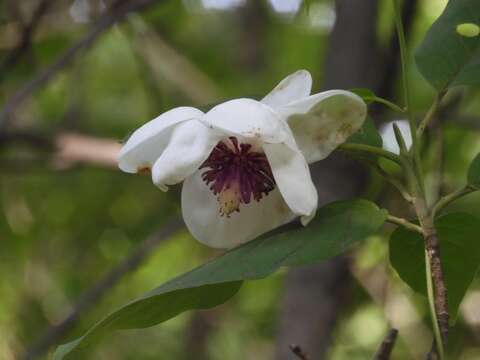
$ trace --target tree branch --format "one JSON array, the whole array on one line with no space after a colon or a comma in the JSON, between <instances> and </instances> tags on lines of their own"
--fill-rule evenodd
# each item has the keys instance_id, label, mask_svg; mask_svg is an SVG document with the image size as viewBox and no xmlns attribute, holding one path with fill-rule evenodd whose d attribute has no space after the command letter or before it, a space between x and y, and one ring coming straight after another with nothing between
<instances>
[{"instance_id":1,"label":"tree branch","mask_svg":"<svg viewBox=\"0 0 480 360\"><path fill-rule=\"evenodd\" d=\"M309 360L309 359L308 355L304 352L300 346L298 345L291 344L289 347L293 354L295 354L297 358L301 359L302 360Z\"/></svg>"},{"instance_id":2,"label":"tree branch","mask_svg":"<svg viewBox=\"0 0 480 360\"><path fill-rule=\"evenodd\" d=\"M389 360L398 335L398 330L394 328L391 328L382 342L379 348L375 354L374 356L374 360Z\"/></svg>"},{"instance_id":3,"label":"tree branch","mask_svg":"<svg viewBox=\"0 0 480 360\"><path fill-rule=\"evenodd\" d=\"M438 201L435 205L432 210L432 217L435 217L442 210L452 202L464 196L476 191L477 189L474 188L469 186L465 186L467 187L461 188L441 198Z\"/></svg>"},{"instance_id":4,"label":"tree branch","mask_svg":"<svg viewBox=\"0 0 480 360\"><path fill-rule=\"evenodd\" d=\"M117 285L122 278L134 271L152 254L156 247L169 238L182 227L182 223L180 219L176 218L167 223L160 231L148 238L142 243L125 259L108 273L96 284L82 295L68 316L58 324L51 326L43 336L39 340L26 350L25 354L21 358L27 360L38 358L47 352L50 347L56 344L63 339L65 335L77 322L80 316L91 309L106 293L110 289Z\"/></svg>"},{"instance_id":5,"label":"tree branch","mask_svg":"<svg viewBox=\"0 0 480 360\"><path fill-rule=\"evenodd\" d=\"M27 24L22 26L22 34L17 46L8 54L0 64L0 79L2 79L9 68L17 64L22 55L25 54L30 47L32 40L34 34L44 15L46 15L49 10L54 4L57 0L42 0L35 9L30 20Z\"/></svg>"},{"instance_id":6,"label":"tree branch","mask_svg":"<svg viewBox=\"0 0 480 360\"><path fill-rule=\"evenodd\" d=\"M102 15L85 37L84 37L64 52L51 66L34 78L7 100L3 108L0 112L0 127L5 127L8 122L9 116L15 112L16 108L26 100L32 93L45 84L72 61L75 56L79 51L90 47L100 35L114 24L125 19L126 15L134 11L139 11L159 2L152 0L137 0L133 1L123 0L117 0L110 10Z\"/></svg>"},{"instance_id":7,"label":"tree branch","mask_svg":"<svg viewBox=\"0 0 480 360\"><path fill-rule=\"evenodd\" d=\"M418 232L418 233L422 234L422 228L419 226L406 220L406 219L394 216L389 214L388 216L387 214L387 222L401 226L402 226L412 231Z\"/></svg>"}]
</instances>

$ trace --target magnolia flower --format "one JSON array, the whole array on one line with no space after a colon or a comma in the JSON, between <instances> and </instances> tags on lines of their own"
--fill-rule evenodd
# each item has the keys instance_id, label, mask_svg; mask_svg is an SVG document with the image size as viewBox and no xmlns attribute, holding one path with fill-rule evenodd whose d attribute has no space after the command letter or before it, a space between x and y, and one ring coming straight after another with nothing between
<instances>
[{"instance_id":1,"label":"magnolia flower","mask_svg":"<svg viewBox=\"0 0 480 360\"><path fill-rule=\"evenodd\" d=\"M192 235L201 242L211 247L230 248L250 240L299 216L305 226L316 212L318 196L310 175L308 164L325 158L339 145L360 128L366 116L366 106L360 97L348 91L334 90L310 95L312 80L308 71L300 70L285 78L265 97L260 101L244 98L227 101L216 106L206 113L191 107L179 107L162 114L136 130L124 145L119 155L119 168L127 173L151 173L153 183L165 192L169 185L183 182L181 201L183 218Z\"/></svg>"}]
</instances>

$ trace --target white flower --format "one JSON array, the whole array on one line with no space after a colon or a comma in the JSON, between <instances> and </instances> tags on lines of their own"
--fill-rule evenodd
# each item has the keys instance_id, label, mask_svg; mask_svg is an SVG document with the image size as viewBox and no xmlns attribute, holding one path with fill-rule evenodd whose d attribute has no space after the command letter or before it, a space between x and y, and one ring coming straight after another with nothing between
<instances>
[{"instance_id":1,"label":"white flower","mask_svg":"<svg viewBox=\"0 0 480 360\"><path fill-rule=\"evenodd\" d=\"M400 149L395 137L395 133L393 128L393 124L397 125L405 141L407 149L411 149L412 141L409 124L408 120L396 120L381 125L379 132L382 138L383 144L383 148L398 155L400 153Z\"/></svg>"},{"instance_id":2,"label":"white flower","mask_svg":"<svg viewBox=\"0 0 480 360\"><path fill-rule=\"evenodd\" d=\"M212 247L229 248L250 240L299 216L305 226L314 215L317 207L318 196L310 175L308 164L325 158L340 144L360 128L366 116L366 106L360 97L348 91L334 90L310 95L312 79L308 71L301 70L292 74L279 83L275 89L260 101L244 98L231 100L216 106L206 113L191 107L179 107L164 113L136 130L123 147L119 156L119 168L128 173L151 172L153 183L165 192L169 186L183 181L182 196L182 211L185 222L193 236L203 243Z\"/></svg>"}]
</instances>

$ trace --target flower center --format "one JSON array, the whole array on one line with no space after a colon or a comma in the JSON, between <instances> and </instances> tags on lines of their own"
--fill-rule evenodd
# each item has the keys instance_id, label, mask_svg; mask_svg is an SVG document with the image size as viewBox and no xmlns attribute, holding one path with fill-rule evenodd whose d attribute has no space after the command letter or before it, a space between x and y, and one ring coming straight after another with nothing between
<instances>
[{"instance_id":1,"label":"flower center","mask_svg":"<svg viewBox=\"0 0 480 360\"><path fill-rule=\"evenodd\" d=\"M203 180L217 197L219 204L219 213L223 216L229 217L232 212L236 211L240 211L240 203L247 204L253 199L259 201L275 188L275 181L269 164L265 154L254 150L251 144L245 143L239 143L236 137L230 137L228 140L219 142L213 150L208 158L200 167L200 169L207 169L202 175Z\"/></svg>"}]
</instances>

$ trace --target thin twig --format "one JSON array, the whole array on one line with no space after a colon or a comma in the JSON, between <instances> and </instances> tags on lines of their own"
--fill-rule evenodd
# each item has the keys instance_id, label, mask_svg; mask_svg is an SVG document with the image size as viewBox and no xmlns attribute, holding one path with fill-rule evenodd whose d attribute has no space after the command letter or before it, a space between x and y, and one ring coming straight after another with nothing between
<instances>
[{"instance_id":1,"label":"thin twig","mask_svg":"<svg viewBox=\"0 0 480 360\"><path fill-rule=\"evenodd\" d=\"M304 360L309 360L309 358L308 356L299 345L292 344L288 346L294 355L295 354L299 359Z\"/></svg>"},{"instance_id":2,"label":"thin twig","mask_svg":"<svg viewBox=\"0 0 480 360\"><path fill-rule=\"evenodd\" d=\"M457 190L441 198L440 199L435 205L432 210L432 217L435 217L443 209L452 202L456 200L477 190L475 188L468 186L465 187Z\"/></svg>"},{"instance_id":3,"label":"thin twig","mask_svg":"<svg viewBox=\"0 0 480 360\"><path fill-rule=\"evenodd\" d=\"M371 161L370 159L358 158L358 160L364 163L369 166L374 170L393 186L395 187L406 201L413 204L413 199L411 195L401 181L400 181L383 169L379 163L375 161Z\"/></svg>"},{"instance_id":4,"label":"thin twig","mask_svg":"<svg viewBox=\"0 0 480 360\"><path fill-rule=\"evenodd\" d=\"M423 119L420 123L417 130L417 137L421 137L423 133L432 120L436 117L440 107L440 104L441 100L445 94L445 92L441 92L436 95L432 104L427 113Z\"/></svg>"},{"instance_id":5,"label":"thin twig","mask_svg":"<svg viewBox=\"0 0 480 360\"><path fill-rule=\"evenodd\" d=\"M398 330L394 328L391 328L382 342L379 348L375 354L373 359L376 360L389 360L398 335Z\"/></svg>"},{"instance_id":6,"label":"thin twig","mask_svg":"<svg viewBox=\"0 0 480 360\"><path fill-rule=\"evenodd\" d=\"M117 157L122 145L114 139L96 137L72 132L59 132L51 136L47 136L35 131L24 131L10 131L0 133L0 149L11 145L24 144L41 153L42 156L31 157L26 159L34 159L53 170L65 170L81 164L112 169L117 169ZM20 159L18 157L13 159L13 163L19 163Z\"/></svg>"},{"instance_id":7,"label":"thin twig","mask_svg":"<svg viewBox=\"0 0 480 360\"><path fill-rule=\"evenodd\" d=\"M42 0L35 9L30 20L27 24L23 25L22 34L17 46L8 54L0 64L0 79L4 76L9 68L17 64L19 60L27 51L30 47L36 29L44 16L54 4L57 0Z\"/></svg>"},{"instance_id":8,"label":"thin twig","mask_svg":"<svg viewBox=\"0 0 480 360\"><path fill-rule=\"evenodd\" d=\"M5 127L9 117L23 101L24 101L35 91L41 86L48 82L52 78L61 70L72 61L74 57L79 51L90 47L100 35L114 24L124 19L127 14L136 11L140 11L154 4L158 4L158 1L152 0L146 0L124 1L117 1L118 6L113 6L112 9L101 16L87 35L80 40L68 49L49 67L29 82L11 97L7 100L3 108L0 112L0 127Z\"/></svg>"},{"instance_id":9,"label":"thin twig","mask_svg":"<svg viewBox=\"0 0 480 360\"><path fill-rule=\"evenodd\" d=\"M169 222L158 232L143 242L125 259L108 273L96 284L93 287L83 294L68 316L58 324L51 326L39 340L27 349L25 353L21 358L27 360L38 358L47 352L50 347L58 343L77 322L80 316L92 308L106 293L110 289L116 285L124 277L138 268L153 252L155 248L165 240L169 238L176 232L181 229L182 223L180 219L176 218Z\"/></svg>"},{"instance_id":10,"label":"thin twig","mask_svg":"<svg viewBox=\"0 0 480 360\"><path fill-rule=\"evenodd\" d=\"M407 220L403 218L397 217L389 214L388 216L387 214L387 222L402 226L412 231L419 232L417 233L423 234L423 231L421 227L415 224L410 222Z\"/></svg>"},{"instance_id":11,"label":"thin twig","mask_svg":"<svg viewBox=\"0 0 480 360\"><path fill-rule=\"evenodd\" d=\"M364 144L350 143L343 143L337 149L349 152L371 154L378 157L382 157L398 164L401 166L403 165L401 159L398 155L386 150L377 147Z\"/></svg>"}]
</instances>

